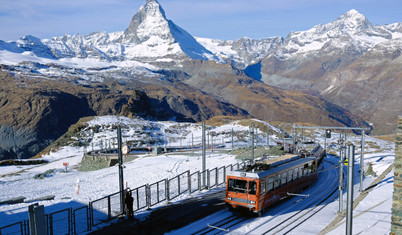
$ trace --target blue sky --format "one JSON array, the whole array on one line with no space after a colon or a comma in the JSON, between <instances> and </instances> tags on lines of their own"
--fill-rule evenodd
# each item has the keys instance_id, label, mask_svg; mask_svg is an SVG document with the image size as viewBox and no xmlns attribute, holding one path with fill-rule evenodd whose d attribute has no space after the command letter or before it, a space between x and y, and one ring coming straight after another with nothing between
<instances>
[{"instance_id":1,"label":"blue sky","mask_svg":"<svg viewBox=\"0 0 402 235\"><path fill-rule=\"evenodd\" d=\"M334 20L341 15L351 9L355 9L366 16L373 25L389 24L402 21L402 0L272 0L175 0L159 0L166 13L167 17L194 36L203 37L234 40L244 36L255 39L276 36L285 36L292 31L299 31L306 30L318 24L324 24ZM146 0L1 0L0 17L0 40L14 40L29 34L41 38L50 38L54 36L60 36L64 34L86 34L96 31L104 31L108 32L123 31L127 28L132 17Z\"/></svg>"}]
</instances>

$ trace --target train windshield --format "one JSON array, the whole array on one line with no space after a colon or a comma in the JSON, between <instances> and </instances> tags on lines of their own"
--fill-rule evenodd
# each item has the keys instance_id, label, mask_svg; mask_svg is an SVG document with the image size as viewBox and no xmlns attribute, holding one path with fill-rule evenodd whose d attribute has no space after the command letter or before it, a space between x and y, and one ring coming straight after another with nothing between
<instances>
[{"instance_id":1,"label":"train windshield","mask_svg":"<svg viewBox=\"0 0 402 235\"><path fill-rule=\"evenodd\" d=\"M246 193L247 191L247 182L246 180L230 179L228 181L228 191L242 193Z\"/></svg>"},{"instance_id":2,"label":"train windshield","mask_svg":"<svg viewBox=\"0 0 402 235\"><path fill-rule=\"evenodd\" d=\"M228 182L228 191L240 193L247 193L255 195L257 186L256 182L252 181L249 182L245 180L233 179L229 179ZM247 185L247 184L249 184L248 188Z\"/></svg>"}]
</instances>

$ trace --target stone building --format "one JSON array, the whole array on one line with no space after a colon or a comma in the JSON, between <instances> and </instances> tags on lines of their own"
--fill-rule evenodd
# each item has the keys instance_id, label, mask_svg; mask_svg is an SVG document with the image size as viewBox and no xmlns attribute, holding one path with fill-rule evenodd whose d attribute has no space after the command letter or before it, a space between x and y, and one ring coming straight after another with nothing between
<instances>
[{"instance_id":1,"label":"stone building","mask_svg":"<svg viewBox=\"0 0 402 235\"><path fill-rule=\"evenodd\" d=\"M398 119L398 125L396 133L395 144L395 157L394 164L395 168L394 179L394 183L393 202L392 207L391 230L391 234L402 234L402 115Z\"/></svg>"}]
</instances>

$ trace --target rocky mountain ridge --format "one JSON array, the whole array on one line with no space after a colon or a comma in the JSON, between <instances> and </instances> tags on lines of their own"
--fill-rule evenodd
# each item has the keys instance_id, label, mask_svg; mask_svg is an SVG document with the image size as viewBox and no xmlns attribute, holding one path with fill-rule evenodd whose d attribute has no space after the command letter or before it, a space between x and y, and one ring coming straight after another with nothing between
<instances>
[{"instance_id":1,"label":"rocky mountain ridge","mask_svg":"<svg viewBox=\"0 0 402 235\"><path fill-rule=\"evenodd\" d=\"M92 115L106 115L143 116L162 120L173 119L180 121L201 121L216 116L256 117L262 120L271 121L311 123L322 125L369 126L366 122L341 106L327 101L321 95L332 95L334 100L338 99L334 92L340 83L336 82L334 89L328 89L327 71L336 71L349 65L358 58L342 54L344 50L353 55L372 48L364 49L369 43L358 45L342 47L336 43L341 59L317 50L307 50L312 44L323 43L323 48L328 48L340 38L332 38L342 21L349 31L363 29L375 38L393 37L399 33L400 25L381 27L382 32L375 34L378 30L353 11L333 26L331 35L325 34L324 29L330 26L316 26L321 38L298 32L289 34L287 38L272 38L257 40L243 38L236 41L225 41L195 38L166 18L164 11L156 0L147 0L146 4L136 13L126 31L113 33L97 32L86 35L69 35L41 40L32 36L26 36L15 42L0 41L0 62L4 85L0 92L0 112L3 116L0 129L4 132L1 138L8 138L1 147L4 156L28 157L63 133L67 128L81 117ZM304 92L289 90L290 88L304 90L319 96L314 96ZM392 50L385 53L398 57ZM321 61L321 53L329 58ZM353 18L356 25L346 21ZM54 123L47 127L40 123ZM284 49L285 45L298 47ZM354 32L350 38L360 36ZM351 98L350 108L355 107ZM66 111L72 116L63 116ZM378 43L373 48L381 48ZM397 40L392 39L379 44Z\"/></svg>"}]
</instances>

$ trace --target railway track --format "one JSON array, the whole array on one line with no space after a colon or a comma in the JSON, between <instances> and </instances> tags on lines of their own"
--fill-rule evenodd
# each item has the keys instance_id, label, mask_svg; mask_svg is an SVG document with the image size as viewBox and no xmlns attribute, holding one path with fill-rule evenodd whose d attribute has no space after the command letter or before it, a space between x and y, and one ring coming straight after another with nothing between
<instances>
[{"instance_id":1,"label":"railway track","mask_svg":"<svg viewBox=\"0 0 402 235\"><path fill-rule=\"evenodd\" d=\"M291 214L285 218L280 218L281 221L277 223L272 226L265 226L269 223L266 222L273 222L278 214L274 215L271 219L267 221L259 227L249 233L268 234L287 234L289 233L301 225L320 211L325 207L331 202L337 198L338 182L334 180L325 192L320 194L319 200L314 200L305 204L303 208L299 208L299 211ZM336 164L326 160L324 161L336 167ZM281 214L286 213L286 211L282 211Z\"/></svg>"},{"instance_id":2,"label":"railway track","mask_svg":"<svg viewBox=\"0 0 402 235\"><path fill-rule=\"evenodd\" d=\"M204 228L194 233L191 234L195 235L214 234L221 232L227 232L231 231L229 229L234 226L243 222L250 219L251 218L246 218L234 215L225 218L213 223L214 224L209 224Z\"/></svg>"},{"instance_id":3,"label":"railway track","mask_svg":"<svg viewBox=\"0 0 402 235\"><path fill-rule=\"evenodd\" d=\"M207 226L193 233L198 235L203 234L218 234L229 233L233 230L238 228L243 224L256 220L262 223L248 233L252 234L256 233L261 234L286 234L291 232L320 211L330 202L336 199L338 195L337 193L338 185L337 180L332 182L330 186L325 192L321 193L319 199L307 202L301 209L298 203L305 200L294 200L290 207L288 202L286 207L281 204L270 209L263 214L261 218L246 218L241 216L231 215L207 225ZM285 218L281 218L281 221L275 223L276 218L281 215L289 212L295 209L297 205L298 211ZM326 163L332 165L327 169L331 170L331 168L337 169L335 163L325 160ZM327 176L327 178L332 178L334 177ZM273 225L269 222L274 222ZM270 223L271 226L267 227Z\"/></svg>"}]
</instances>

